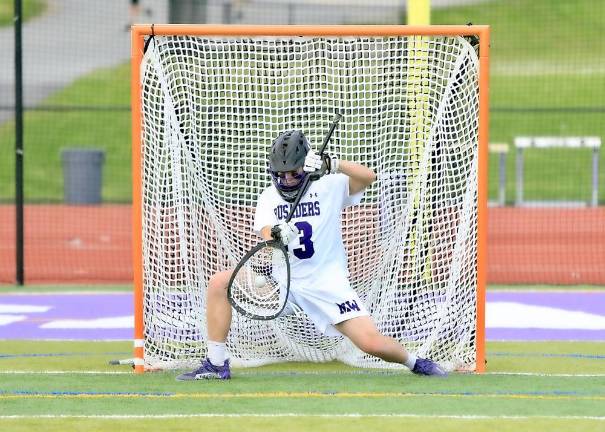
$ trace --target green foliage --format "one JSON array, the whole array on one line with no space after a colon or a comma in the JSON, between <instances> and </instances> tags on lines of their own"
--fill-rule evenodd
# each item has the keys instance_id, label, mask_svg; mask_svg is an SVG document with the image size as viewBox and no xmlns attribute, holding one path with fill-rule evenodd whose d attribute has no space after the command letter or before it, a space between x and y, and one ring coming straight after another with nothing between
<instances>
[{"instance_id":1,"label":"green foliage","mask_svg":"<svg viewBox=\"0 0 605 432\"><path fill-rule=\"evenodd\" d=\"M22 0L22 4L23 22L42 14L46 8L46 2L43 0ZM2 0L0 3L0 27L7 26L13 23L14 13L14 0Z\"/></svg>"},{"instance_id":2,"label":"green foliage","mask_svg":"<svg viewBox=\"0 0 605 432\"><path fill-rule=\"evenodd\" d=\"M433 24L488 24L491 29L490 60L490 142L506 143L511 147L507 159L507 202L513 202L515 190L515 154L512 145L515 136L599 136L605 139L605 122L602 117L605 110L605 68L602 60L605 56L605 3L601 0L578 0L571 2L547 0L496 0L477 4L433 10L432 19ZM574 200L589 201L591 190L591 158L589 150L532 150L525 153L525 197L530 200ZM496 199L498 183L498 156L490 155L489 199ZM605 202L605 149L600 156L599 202Z\"/></svg>"},{"instance_id":3,"label":"green foliage","mask_svg":"<svg viewBox=\"0 0 605 432\"><path fill-rule=\"evenodd\" d=\"M52 111L29 111L25 113L24 124L25 134L24 145L25 195L28 201L61 201L63 196L63 184L61 160L61 150L68 148L97 148L105 151L105 162L103 170L103 200L111 202L130 201L131 191L130 163L131 159L129 98L130 90L130 65L123 65L116 68L100 70L78 80L49 98L44 105L59 108ZM0 160L0 201L14 196L14 158L3 156ZM14 121L0 126L0 149L14 146ZM85 105L89 110L61 111L61 107Z\"/></svg>"}]
</instances>

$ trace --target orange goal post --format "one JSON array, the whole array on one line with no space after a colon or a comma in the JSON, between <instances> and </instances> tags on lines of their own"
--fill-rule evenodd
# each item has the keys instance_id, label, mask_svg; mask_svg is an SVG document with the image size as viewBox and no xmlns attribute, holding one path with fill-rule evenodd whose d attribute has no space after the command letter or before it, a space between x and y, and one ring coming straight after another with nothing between
<instances>
[{"instance_id":1,"label":"orange goal post","mask_svg":"<svg viewBox=\"0 0 605 432\"><path fill-rule=\"evenodd\" d=\"M439 362L448 370L485 371L485 292L486 278L489 26L272 26L234 25L154 25L132 26L132 122L133 244L135 315L134 355L136 372L197 366L206 353L205 293L209 277L215 272L233 267L258 240L252 229L256 197L271 182L267 172L267 155L272 141L282 130L301 129L316 148L335 112L344 115L327 152L368 165L377 173L377 180L365 193L361 204L344 210L342 228L348 257L351 284L369 309L380 331L399 340L411 351ZM397 367L362 353L345 338L322 336L301 309L292 314L262 323L235 314L226 347L234 365L251 366L283 361L339 361L362 367Z\"/></svg>"}]
</instances>

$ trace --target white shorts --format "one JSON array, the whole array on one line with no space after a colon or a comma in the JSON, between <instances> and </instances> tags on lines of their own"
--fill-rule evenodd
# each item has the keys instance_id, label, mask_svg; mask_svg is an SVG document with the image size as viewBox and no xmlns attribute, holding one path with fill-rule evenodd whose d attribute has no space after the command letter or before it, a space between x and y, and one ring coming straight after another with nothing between
<instances>
[{"instance_id":1,"label":"white shorts","mask_svg":"<svg viewBox=\"0 0 605 432\"><path fill-rule=\"evenodd\" d=\"M327 336L337 336L341 334L334 325L356 317L370 315L361 301L358 295L351 287L347 279L339 278L335 280L332 276L328 283L313 287L291 285L288 303L281 315L289 315L295 312L291 304L295 304L305 312L321 333Z\"/></svg>"}]
</instances>

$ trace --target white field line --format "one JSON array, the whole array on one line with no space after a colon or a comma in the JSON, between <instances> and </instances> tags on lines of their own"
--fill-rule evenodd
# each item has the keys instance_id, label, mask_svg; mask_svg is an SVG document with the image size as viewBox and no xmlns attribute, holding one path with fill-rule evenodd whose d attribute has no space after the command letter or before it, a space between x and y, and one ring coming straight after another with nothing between
<instances>
[{"instance_id":1,"label":"white field line","mask_svg":"<svg viewBox=\"0 0 605 432\"><path fill-rule=\"evenodd\" d=\"M133 375L134 371L108 371L86 370L38 370L34 371L16 370L0 370L0 375L30 375L50 375L55 374L59 375L63 374L86 375ZM485 375L527 376L546 377L605 377L605 373L581 374L557 373L521 372L509 372L504 371L500 372L485 372L476 376ZM340 375L360 375L371 376L398 375L398 373L378 372L374 374L370 372L343 372L334 371L330 372L295 372L294 375ZM272 372L264 372L244 371L240 369L235 372L244 375L272 375ZM458 374L454 373L453 376L460 375L471 375L474 373L464 373ZM162 371L159 373L178 373L175 371ZM153 374L159 372L147 372Z\"/></svg>"},{"instance_id":2,"label":"white field line","mask_svg":"<svg viewBox=\"0 0 605 432\"><path fill-rule=\"evenodd\" d=\"M364 414L354 413L342 414L338 413L330 414L308 414L290 413L268 414L235 414L207 413L202 414L167 414L145 415L67 415L63 414L51 415L0 415L0 419L66 419L70 418L91 419L168 419L191 418L306 418L400 418L456 419L465 420L530 420L541 419L564 420L590 420L605 421L605 416L573 416L565 415L561 416L539 415L520 416L482 415L458 415L404 414L395 413L391 414Z\"/></svg>"},{"instance_id":3,"label":"white field line","mask_svg":"<svg viewBox=\"0 0 605 432\"><path fill-rule=\"evenodd\" d=\"M517 376L526 376L549 377L605 377L605 373L583 374L558 373L548 373L526 372L488 372L484 375L494 375Z\"/></svg>"},{"instance_id":4,"label":"white field line","mask_svg":"<svg viewBox=\"0 0 605 432\"><path fill-rule=\"evenodd\" d=\"M579 67L572 63L566 63L543 61L537 61L503 62L495 62L490 68L490 75L495 76L542 76L565 75L584 76L601 75L605 73L605 68L600 64L596 62L586 63Z\"/></svg>"}]
</instances>

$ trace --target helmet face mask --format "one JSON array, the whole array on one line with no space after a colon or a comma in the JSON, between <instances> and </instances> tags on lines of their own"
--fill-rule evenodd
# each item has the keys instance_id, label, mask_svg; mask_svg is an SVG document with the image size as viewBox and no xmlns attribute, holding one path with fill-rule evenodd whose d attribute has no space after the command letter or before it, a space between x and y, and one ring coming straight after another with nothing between
<instances>
[{"instance_id":1,"label":"helmet face mask","mask_svg":"<svg viewBox=\"0 0 605 432\"><path fill-rule=\"evenodd\" d=\"M269 170L274 184L277 190L284 200L289 202L293 202L307 175L302 169L304 161L310 146L302 131L296 130L281 133L272 144L269 160Z\"/></svg>"},{"instance_id":2,"label":"helmet face mask","mask_svg":"<svg viewBox=\"0 0 605 432\"><path fill-rule=\"evenodd\" d=\"M270 170L273 182L281 196L288 202L293 202L299 190L303 183L307 173L301 170L288 172L277 172Z\"/></svg>"}]
</instances>

